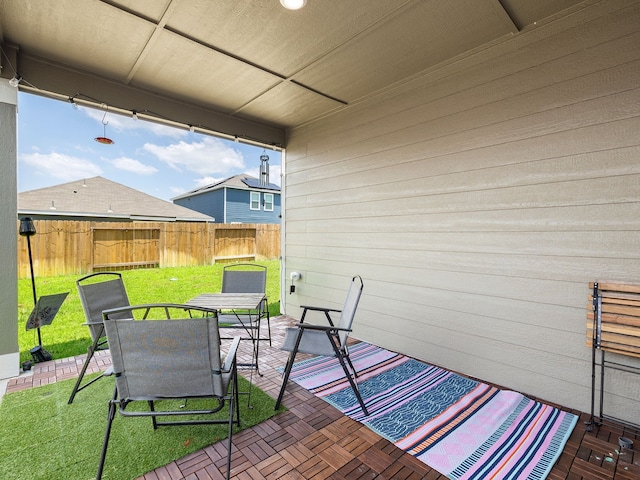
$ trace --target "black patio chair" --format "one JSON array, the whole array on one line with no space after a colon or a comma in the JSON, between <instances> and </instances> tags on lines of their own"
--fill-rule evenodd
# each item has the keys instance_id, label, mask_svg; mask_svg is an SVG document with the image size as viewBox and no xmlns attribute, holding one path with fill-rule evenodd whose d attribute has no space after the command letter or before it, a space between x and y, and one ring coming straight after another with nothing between
<instances>
[{"instance_id":1,"label":"black patio chair","mask_svg":"<svg viewBox=\"0 0 640 480\"><path fill-rule=\"evenodd\" d=\"M251 338L251 340L268 340L271 346L271 339L270 318L268 306L268 300L266 296L267 270L265 266L254 264L232 264L224 267L222 282L221 293L261 293L265 294L265 298L258 312L244 312L220 313L219 318L221 328L244 328L248 327L256 330L256 337ZM263 338L260 335L261 320L265 318L267 321L267 337Z\"/></svg>"},{"instance_id":2,"label":"black patio chair","mask_svg":"<svg viewBox=\"0 0 640 480\"><path fill-rule=\"evenodd\" d=\"M233 423L240 425L237 378L236 354L240 338L234 338L223 357L218 326L217 311L207 308L176 304L149 304L104 311L103 317L104 324L111 351L115 381L114 395L108 405L107 423L96 480L102 478L112 424L118 411L123 417L150 417L154 430L161 426L200 424L227 424L227 480L230 476ZM213 399L212 408L188 408L190 399ZM228 408L227 418L184 418L185 415L207 416L215 414L223 409L226 404ZM135 402L148 404L148 409L137 408L129 410L128 406ZM120 318L124 312L132 311L135 320L125 320ZM144 312L144 319L138 320L138 312ZM158 417L165 418L161 423Z\"/></svg>"},{"instance_id":3,"label":"black patio chair","mask_svg":"<svg viewBox=\"0 0 640 480\"><path fill-rule=\"evenodd\" d=\"M100 379L106 374L110 374L110 370L83 385L82 382L87 369L96 351L109 348L104 330L102 315L103 310L129 306L129 299L120 273L112 272L100 272L85 276L77 280L76 284L86 320L83 324L88 327L92 341L88 348L87 356L67 403L72 403L77 393ZM120 314L120 318L131 318L131 314L124 310Z\"/></svg>"},{"instance_id":4,"label":"black patio chair","mask_svg":"<svg viewBox=\"0 0 640 480\"><path fill-rule=\"evenodd\" d=\"M283 381L278 398L274 409L279 409L297 353L303 353L337 358L350 384L365 415L369 415L368 411L357 386L357 372L349 357L347 342L355 314L363 289L363 282L361 277L357 275L352 278L349 290L342 310L318 307L302 306L303 312L300 322L294 327L287 328L284 341L281 349L290 352L283 374ZM316 325L304 323L307 313L313 311L322 312L328 322L328 325ZM330 313L340 313L340 318L335 326Z\"/></svg>"}]
</instances>

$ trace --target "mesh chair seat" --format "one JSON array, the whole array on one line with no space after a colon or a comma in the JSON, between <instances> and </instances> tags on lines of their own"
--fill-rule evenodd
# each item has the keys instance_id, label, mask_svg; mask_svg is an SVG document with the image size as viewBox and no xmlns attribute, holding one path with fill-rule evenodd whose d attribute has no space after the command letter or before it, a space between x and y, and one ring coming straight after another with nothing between
<instances>
[{"instance_id":1,"label":"mesh chair seat","mask_svg":"<svg viewBox=\"0 0 640 480\"><path fill-rule=\"evenodd\" d=\"M326 356L334 356L335 354L332 345L328 340L327 335L324 331L305 330L296 351L299 353ZM294 350L299 328L297 327L290 327L286 329L285 338L281 348L282 350L291 352Z\"/></svg>"}]
</instances>

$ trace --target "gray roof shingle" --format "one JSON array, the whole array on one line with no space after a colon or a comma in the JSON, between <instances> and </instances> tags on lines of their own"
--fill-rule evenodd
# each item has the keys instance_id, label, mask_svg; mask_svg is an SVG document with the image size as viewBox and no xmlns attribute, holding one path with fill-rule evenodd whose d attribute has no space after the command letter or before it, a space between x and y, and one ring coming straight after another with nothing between
<instances>
[{"instance_id":1,"label":"gray roof shingle","mask_svg":"<svg viewBox=\"0 0 640 480\"><path fill-rule=\"evenodd\" d=\"M24 192L18 194L18 215L51 215L67 217L102 217L112 219L168 221L213 221L212 217L152 196L102 177L95 177Z\"/></svg>"},{"instance_id":2,"label":"gray roof shingle","mask_svg":"<svg viewBox=\"0 0 640 480\"><path fill-rule=\"evenodd\" d=\"M280 188L277 184L270 183L267 185L260 185L258 179L248 174L238 174L215 183L204 186L190 191L172 198L173 201L180 199L186 198L223 188L232 188L242 190L256 190L273 192L279 194L280 192Z\"/></svg>"}]
</instances>

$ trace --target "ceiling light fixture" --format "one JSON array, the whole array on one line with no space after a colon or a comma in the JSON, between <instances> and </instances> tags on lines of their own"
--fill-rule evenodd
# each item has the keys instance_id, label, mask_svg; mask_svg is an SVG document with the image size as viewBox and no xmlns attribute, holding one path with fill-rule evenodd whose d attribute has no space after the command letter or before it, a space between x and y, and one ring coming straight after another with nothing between
<instances>
[{"instance_id":1,"label":"ceiling light fixture","mask_svg":"<svg viewBox=\"0 0 640 480\"><path fill-rule=\"evenodd\" d=\"M285 8L291 10L297 10L303 8L306 4L306 0L280 0L281 5Z\"/></svg>"},{"instance_id":2,"label":"ceiling light fixture","mask_svg":"<svg viewBox=\"0 0 640 480\"><path fill-rule=\"evenodd\" d=\"M17 87L21 81L22 79L21 75L20 75L16 73L12 79L10 80L9 81L10 86L15 87Z\"/></svg>"}]
</instances>

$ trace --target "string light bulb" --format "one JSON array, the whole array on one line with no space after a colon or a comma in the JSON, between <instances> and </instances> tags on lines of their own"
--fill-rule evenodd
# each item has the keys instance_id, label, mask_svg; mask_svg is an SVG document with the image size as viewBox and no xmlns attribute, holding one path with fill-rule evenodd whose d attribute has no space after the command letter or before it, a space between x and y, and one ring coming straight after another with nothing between
<instances>
[{"instance_id":1,"label":"string light bulb","mask_svg":"<svg viewBox=\"0 0 640 480\"><path fill-rule=\"evenodd\" d=\"M18 86L22 79L21 75L20 75L16 73L12 79L10 80L9 81L9 85L13 87L18 87Z\"/></svg>"}]
</instances>

